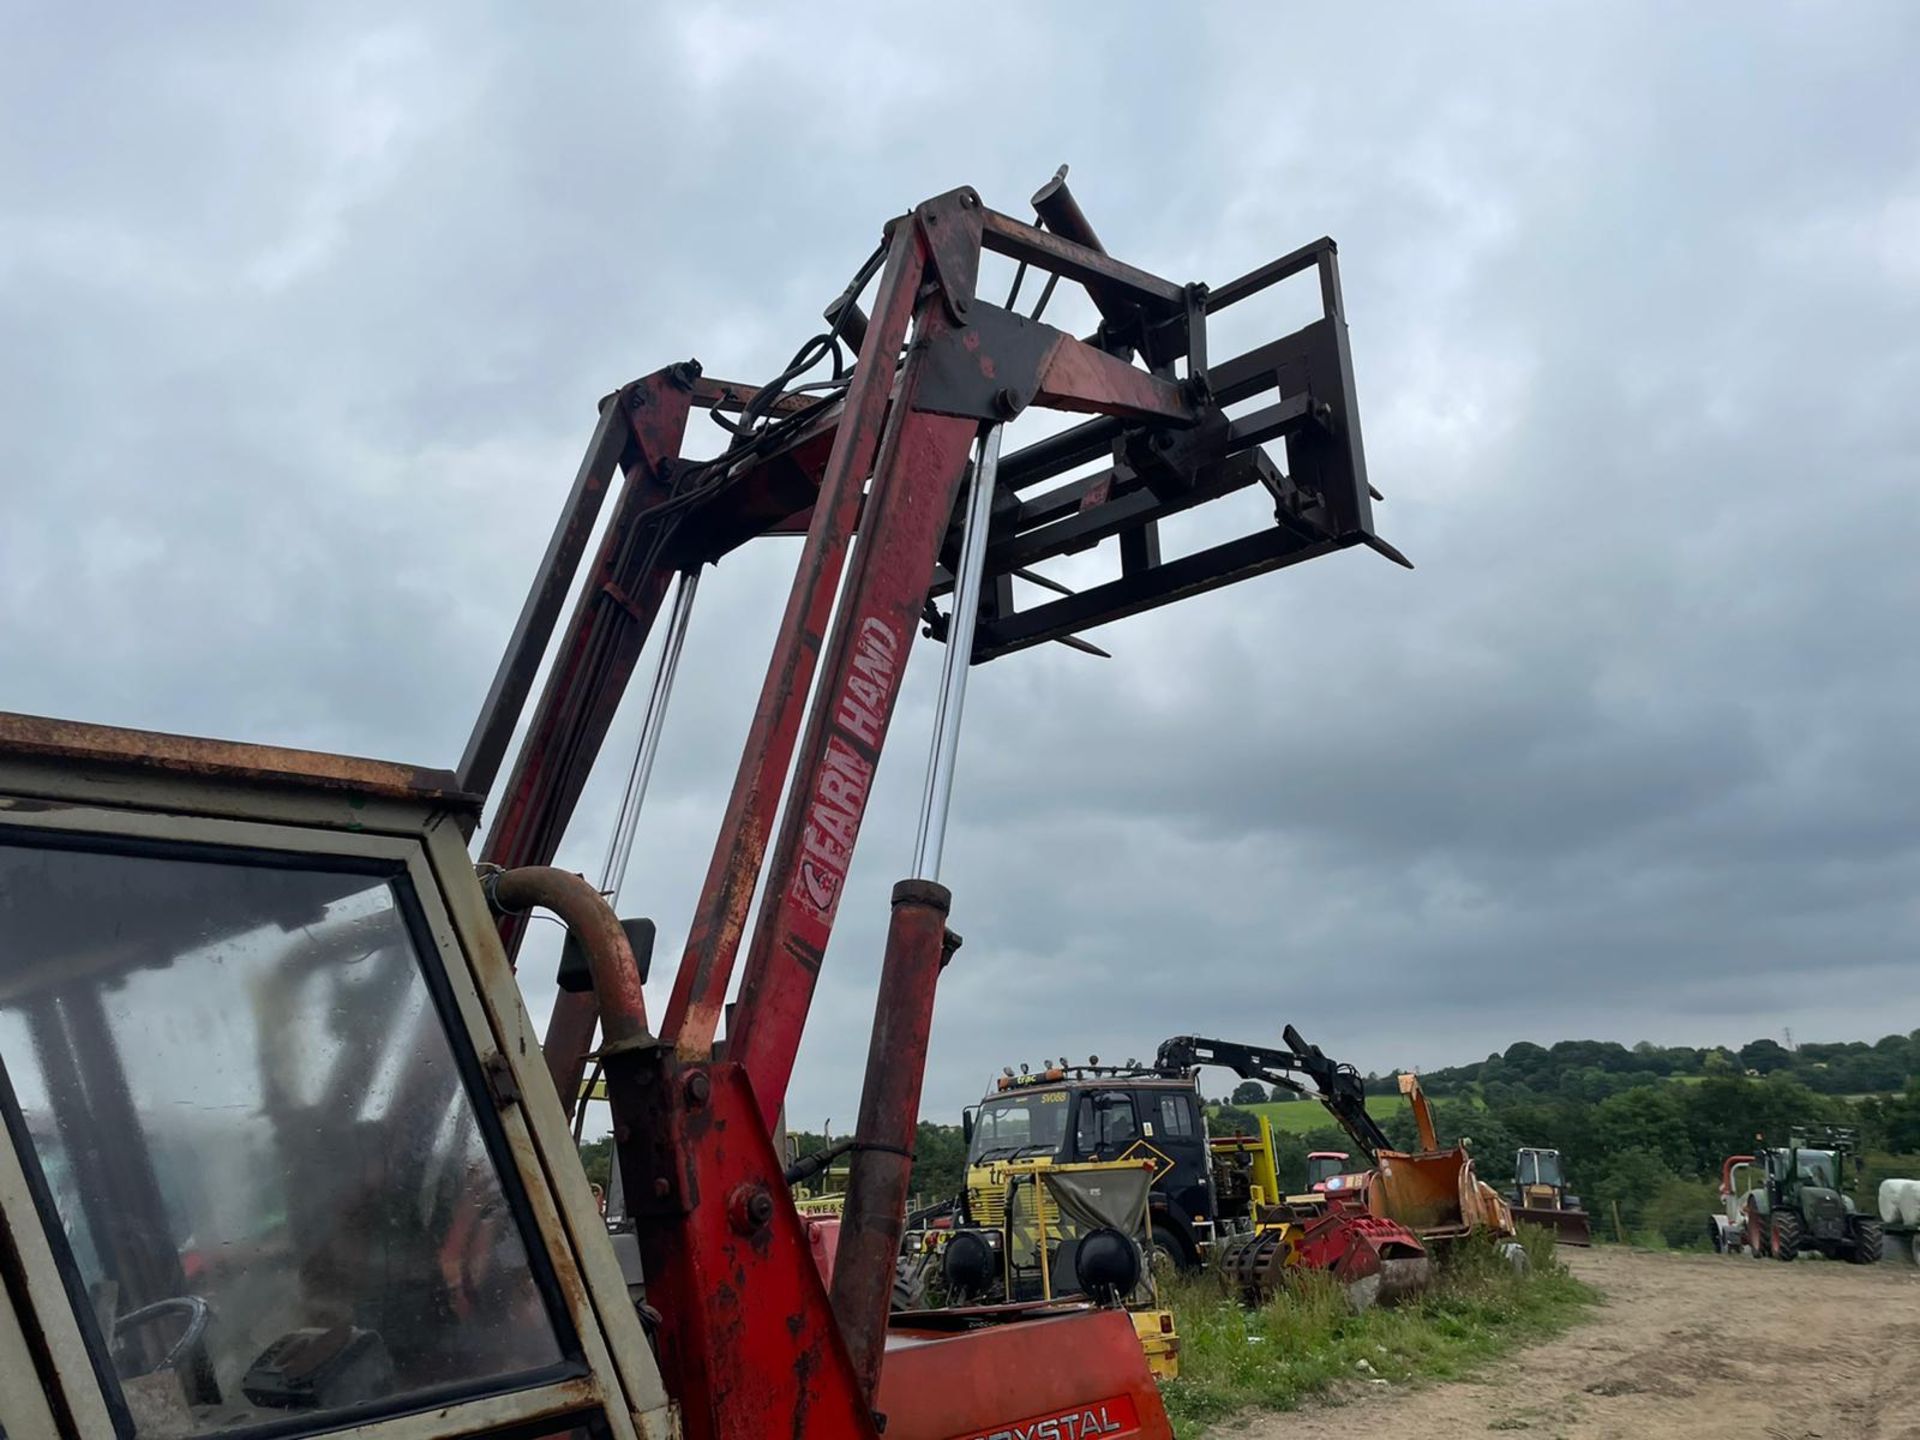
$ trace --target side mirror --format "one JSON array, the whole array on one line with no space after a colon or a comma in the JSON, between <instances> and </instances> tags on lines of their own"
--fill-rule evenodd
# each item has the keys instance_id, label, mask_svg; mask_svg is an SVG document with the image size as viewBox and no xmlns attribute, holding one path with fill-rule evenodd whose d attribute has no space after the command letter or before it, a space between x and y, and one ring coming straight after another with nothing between
<instances>
[{"instance_id":1,"label":"side mirror","mask_svg":"<svg viewBox=\"0 0 1920 1440\"><path fill-rule=\"evenodd\" d=\"M963 1140L970 1147L974 1132L977 1107L966 1107L962 1113L962 1124Z\"/></svg>"}]
</instances>

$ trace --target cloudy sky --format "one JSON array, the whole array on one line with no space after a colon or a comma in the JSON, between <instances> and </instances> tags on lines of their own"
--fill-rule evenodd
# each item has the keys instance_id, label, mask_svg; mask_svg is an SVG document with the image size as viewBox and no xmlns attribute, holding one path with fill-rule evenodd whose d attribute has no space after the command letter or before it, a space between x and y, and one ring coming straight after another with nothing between
<instances>
[{"instance_id":1,"label":"cloudy sky","mask_svg":"<svg viewBox=\"0 0 1920 1440\"><path fill-rule=\"evenodd\" d=\"M1325 232L1339 239L1378 523L1418 570L1353 551L1104 630L1109 662L1049 647L974 672L946 872L966 945L943 981L926 1111L949 1116L1006 1060L1144 1052L1175 1031L1273 1041L1286 1020L1365 1069L1468 1061L1523 1037L1738 1043L1759 1034L1865 1038L1920 1025L1920 674L1920 399L1920 10L1893 5L1384 7L1329 20L1326 7L975 7L910 25L886 7L608 9L357 5L14 10L0 25L0 704L22 711L452 764L484 691L604 392L676 358L749 380L781 366L894 212L961 183L1013 214L1062 160L1110 249L1163 275L1218 282ZM798 547L772 540L728 559L705 583L622 909L659 918L663 973L678 955ZM908 869L938 650L916 654L792 1095L796 1124L853 1117L888 887ZM597 874L639 714L628 705L561 859ZM522 973L543 1013L556 945L542 926ZM1273 309L1243 341L1293 326Z\"/></svg>"}]
</instances>

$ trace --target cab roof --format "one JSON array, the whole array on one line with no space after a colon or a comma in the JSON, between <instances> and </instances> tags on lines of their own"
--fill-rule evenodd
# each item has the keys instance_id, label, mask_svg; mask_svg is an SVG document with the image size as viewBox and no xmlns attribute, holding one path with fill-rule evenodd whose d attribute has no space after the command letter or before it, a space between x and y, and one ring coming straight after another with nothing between
<instances>
[{"instance_id":1,"label":"cab roof","mask_svg":"<svg viewBox=\"0 0 1920 1440\"><path fill-rule=\"evenodd\" d=\"M252 744L94 724L0 711L0 758L50 759L97 767L185 775L307 789L329 790L389 799L428 801L442 807L478 812L481 798L463 793L452 771L278 746Z\"/></svg>"}]
</instances>

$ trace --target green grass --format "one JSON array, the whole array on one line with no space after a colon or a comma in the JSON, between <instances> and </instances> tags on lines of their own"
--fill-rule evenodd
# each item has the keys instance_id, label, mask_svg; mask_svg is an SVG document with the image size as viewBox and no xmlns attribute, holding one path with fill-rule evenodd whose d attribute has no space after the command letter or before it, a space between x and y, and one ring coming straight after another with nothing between
<instances>
[{"instance_id":1,"label":"green grass","mask_svg":"<svg viewBox=\"0 0 1920 1440\"><path fill-rule=\"evenodd\" d=\"M1350 1315L1342 1291L1321 1276L1309 1276L1258 1310L1249 1310L1227 1297L1217 1278L1211 1274L1175 1282L1169 1295L1181 1341L1181 1377L1164 1385L1163 1395L1178 1438L1192 1440L1214 1423L1246 1410L1289 1410L1310 1397L1329 1394L1340 1381L1403 1383L1459 1378L1508 1351L1558 1333L1576 1322L1598 1296L1558 1264L1551 1235L1529 1228L1523 1236L1532 1263L1526 1275L1514 1273L1490 1243L1474 1242L1456 1248L1444 1261L1432 1289L1416 1303Z\"/></svg>"},{"instance_id":2,"label":"green grass","mask_svg":"<svg viewBox=\"0 0 1920 1440\"><path fill-rule=\"evenodd\" d=\"M1322 1105L1311 1101L1278 1103L1269 1101L1233 1107L1253 1114L1265 1116L1275 1131L1302 1134L1310 1130L1331 1128L1335 1123ZM1409 1102L1405 1095L1370 1096L1367 1100L1367 1112L1378 1121L1408 1110Z\"/></svg>"}]
</instances>

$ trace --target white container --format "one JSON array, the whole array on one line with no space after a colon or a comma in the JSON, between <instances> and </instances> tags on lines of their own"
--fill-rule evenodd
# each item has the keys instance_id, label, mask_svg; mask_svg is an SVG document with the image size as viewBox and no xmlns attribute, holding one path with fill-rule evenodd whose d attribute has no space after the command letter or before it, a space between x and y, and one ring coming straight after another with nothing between
<instances>
[{"instance_id":1,"label":"white container","mask_svg":"<svg viewBox=\"0 0 1920 1440\"><path fill-rule=\"evenodd\" d=\"M1878 1201L1880 1215L1884 1224L1911 1227L1920 1225L1920 1179L1889 1179L1882 1182L1879 1190Z\"/></svg>"}]
</instances>

